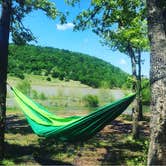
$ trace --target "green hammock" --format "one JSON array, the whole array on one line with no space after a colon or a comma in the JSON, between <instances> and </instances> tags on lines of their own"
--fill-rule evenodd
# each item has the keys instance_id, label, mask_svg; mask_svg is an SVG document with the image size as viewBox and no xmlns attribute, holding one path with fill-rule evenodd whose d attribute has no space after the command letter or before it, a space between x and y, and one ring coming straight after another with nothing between
<instances>
[{"instance_id":1,"label":"green hammock","mask_svg":"<svg viewBox=\"0 0 166 166\"><path fill-rule=\"evenodd\" d=\"M69 141L82 141L87 139L91 137L106 126L108 124L123 112L134 99L136 94L132 94L105 106L100 108L97 110L83 117L77 116L65 117L67 118L60 117L53 114L48 111L43 107L28 97L23 94L18 90L15 88L11 88L16 100L22 109L32 129L38 136L49 137L53 137L58 140Z\"/></svg>"}]
</instances>

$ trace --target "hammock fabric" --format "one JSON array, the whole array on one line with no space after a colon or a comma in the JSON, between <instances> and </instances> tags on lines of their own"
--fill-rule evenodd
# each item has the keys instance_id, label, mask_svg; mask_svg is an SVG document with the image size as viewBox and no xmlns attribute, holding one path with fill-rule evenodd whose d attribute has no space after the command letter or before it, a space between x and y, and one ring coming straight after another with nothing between
<instances>
[{"instance_id":1,"label":"hammock fabric","mask_svg":"<svg viewBox=\"0 0 166 166\"><path fill-rule=\"evenodd\" d=\"M43 107L28 97L15 88L11 88L15 98L23 111L32 129L38 136L49 137L53 137L58 140L69 141L73 142L74 141L83 141L93 136L123 112L134 99L136 94L132 94L105 106L100 108L97 110L91 113L86 116L81 117L79 116L73 116L64 118L62 117L57 116L52 113L51 113Z\"/></svg>"}]
</instances>

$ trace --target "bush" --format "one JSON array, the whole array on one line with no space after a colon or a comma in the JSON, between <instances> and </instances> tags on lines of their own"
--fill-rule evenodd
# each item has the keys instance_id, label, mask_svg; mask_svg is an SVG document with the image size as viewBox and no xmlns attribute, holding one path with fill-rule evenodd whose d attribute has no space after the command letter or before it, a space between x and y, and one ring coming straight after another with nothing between
<instances>
[{"instance_id":1,"label":"bush","mask_svg":"<svg viewBox=\"0 0 166 166\"><path fill-rule=\"evenodd\" d=\"M51 81L51 78L49 77L46 78L47 81Z\"/></svg>"},{"instance_id":2,"label":"bush","mask_svg":"<svg viewBox=\"0 0 166 166\"><path fill-rule=\"evenodd\" d=\"M31 85L29 81L30 80L24 80L22 81L16 85L16 88L20 90L20 91L26 95L30 96L31 89Z\"/></svg>"},{"instance_id":3,"label":"bush","mask_svg":"<svg viewBox=\"0 0 166 166\"><path fill-rule=\"evenodd\" d=\"M10 73L10 76L14 76L19 78L23 80L24 78L25 80L25 78L24 74L20 71L16 71L12 73Z\"/></svg>"},{"instance_id":4,"label":"bush","mask_svg":"<svg viewBox=\"0 0 166 166\"><path fill-rule=\"evenodd\" d=\"M46 100L47 98L43 92L39 94L38 97L40 100Z\"/></svg>"},{"instance_id":5,"label":"bush","mask_svg":"<svg viewBox=\"0 0 166 166\"><path fill-rule=\"evenodd\" d=\"M86 95L85 97L84 95L83 101L84 101L86 106L93 107L97 107L99 103L98 97L94 95Z\"/></svg>"},{"instance_id":6,"label":"bush","mask_svg":"<svg viewBox=\"0 0 166 166\"><path fill-rule=\"evenodd\" d=\"M38 92L36 90L32 90L31 94L32 92L32 98L37 99L38 99Z\"/></svg>"}]
</instances>

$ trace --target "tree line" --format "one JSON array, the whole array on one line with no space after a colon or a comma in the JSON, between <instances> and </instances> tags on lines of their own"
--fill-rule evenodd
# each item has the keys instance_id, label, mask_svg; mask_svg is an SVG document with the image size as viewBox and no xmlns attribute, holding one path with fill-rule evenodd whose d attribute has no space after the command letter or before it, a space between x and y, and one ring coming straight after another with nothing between
<instances>
[{"instance_id":1,"label":"tree line","mask_svg":"<svg viewBox=\"0 0 166 166\"><path fill-rule=\"evenodd\" d=\"M23 79L25 74L44 75L49 77L50 76L54 78L58 78L61 80L67 80L65 81L72 80L79 81L84 84L88 85L95 88L101 87L108 88L112 88L116 87L120 88L126 85L127 77L130 76L119 68L112 65L100 59L80 53L72 52L67 50L59 49L48 47L43 47L31 45L18 46L13 44L11 44L9 48L9 63L8 74L19 77Z\"/></svg>"}]
</instances>

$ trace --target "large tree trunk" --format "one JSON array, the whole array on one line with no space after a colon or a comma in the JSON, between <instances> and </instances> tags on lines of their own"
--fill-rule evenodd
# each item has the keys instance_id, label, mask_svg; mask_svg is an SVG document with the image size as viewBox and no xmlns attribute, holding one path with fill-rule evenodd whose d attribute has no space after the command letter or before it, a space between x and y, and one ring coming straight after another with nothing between
<instances>
[{"instance_id":1,"label":"large tree trunk","mask_svg":"<svg viewBox=\"0 0 166 166\"><path fill-rule=\"evenodd\" d=\"M148 29L151 48L151 60L150 58L151 66L150 72L151 90L151 108L152 114L150 126L151 133L150 138L150 143L148 157L148 165L166 165L166 25L166 4L165 0L147 0L148 14Z\"/></svg>"},{"instance_id":2,"label":"large tree trunk","mask_svg":"<svg viewBox=\"0 0 166 166\"><path fill-rule=\"evenodd\" d=\"M2 12L0 20L0 160L2 160L4 156L4 148L5 150L4 141L5 126L6 112L6 87L7 73L8 55L9 32L10 20L11 4L11 0L3 0L2 3Z\"/></svg>"}]
</instances>

